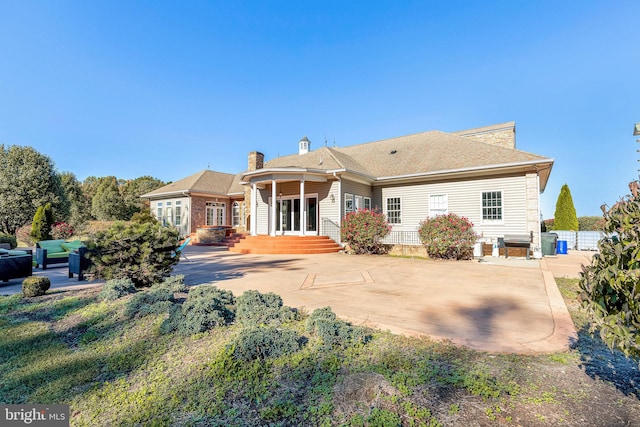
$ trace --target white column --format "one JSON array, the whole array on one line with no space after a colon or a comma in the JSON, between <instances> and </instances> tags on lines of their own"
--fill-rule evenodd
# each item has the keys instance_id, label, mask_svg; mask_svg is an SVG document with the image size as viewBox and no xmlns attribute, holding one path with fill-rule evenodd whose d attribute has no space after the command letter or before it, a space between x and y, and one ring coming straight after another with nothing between
<instances>
[{"instance_id":1,"label":"white column","mask_svg":"<svg viewBox=\"0 0 640 427\"><path fill-rule=\"evenodd\" d=\"M255 182L251 184L251 190L250 213L250 232L252 236L257 236L257 185Z\"/></svg>"},{"instance_id":2,"label":"white column","mask_svg":"<svg viewBox=\"0 0 640 427\"><path fill-rule=\"evenodd\" d=\"M300 204L301 208L300 210L301 220L300 222L301 226L300 235L303 236L306 234L306 230L307 226L306 223L306 219L307 215L306 214L305 191L305 181L303 176L300 182Z\"/></svg>"},{"instance_id":3,"label":"white column","mask_svg":"<svg viewBox=\"0 0 640 427\"><path fill-rule=\"evenodd\" d=\"M272 203L271 210L272 208L271 221L271 236L276 236L277 218L276 219L277 212L276 207L276 203L278 203L276 189L276 181L272 179Z\"/></svg>"}]
</instances>

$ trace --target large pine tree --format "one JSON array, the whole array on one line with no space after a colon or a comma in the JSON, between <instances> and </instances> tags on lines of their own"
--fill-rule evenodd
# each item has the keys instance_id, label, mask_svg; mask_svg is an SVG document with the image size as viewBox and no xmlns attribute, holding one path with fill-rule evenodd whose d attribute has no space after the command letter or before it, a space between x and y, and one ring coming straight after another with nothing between
<instances>
[{"instance_id":1,"label":"large pine tree","mask_svg":"<svg viewBox=\"0 0 640 427\"><path fill-rule=\"evenodd\" d=\"M562 230L579 231L579 225L575 208L573 202L570 190L566 182L562 187L557 200L554 218L554 230Z\"/></svg>"}]
</instances>

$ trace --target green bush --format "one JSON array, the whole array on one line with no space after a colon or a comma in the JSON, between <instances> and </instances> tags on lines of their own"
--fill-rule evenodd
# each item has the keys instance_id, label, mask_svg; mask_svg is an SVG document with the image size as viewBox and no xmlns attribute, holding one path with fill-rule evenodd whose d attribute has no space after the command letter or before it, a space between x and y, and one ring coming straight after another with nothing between
<instances>
[{"instance_id":1,"label":"green bush","mask_svg":"<svg viewBox=\"0 0 640 427\"><path fill-rule=\"evenodd\" d=\"M283 305L282 297L273 293L263 294L255 290L247 290L237 300L237 307L236 318L237 322L245 326L260 325L278 325L296 319L296 312L289 307Z\"/></svg>"},{"instance_id":2,"label":"green bush","mask_svg":"<svg viewBox=\"0 0 640 427\"><path fill-rule=\"evenodd\" d=\"M630 185L632 193L618 202L608 210L603 206L605 224L604 231L610 236L598 241L599 253L593 256L591 264L583 269L579 284L581 291L580 297L582 304L592 320L591 332L598 330L603 341L612 349L617 348L629 356L640 359L640 285L640 209L639 184L633 181Z\"/></svg>"},{"instance_id":3,"label":"green bush","mask_svg":"<svg viewBox=\"0 0 640 427\"><path fill-rule=\"evenodd\" d=\"M135 286L131 280L127 278L123 279L116 279L108 280L103 287L99 295L99 299L109 301L113 301L122 297L136 292Z\"/></svg>"},{"instance_id":4,"label":"green bush","mask_svg":"<svg viewBox=\"0 0 640 427\"><path fill-rule=\"evenodd\" d=\"M314 310L307 320L306 325L306 330L317 335L321 339L323 347L329 348L338 347L345 347L355 344L366 343L368 338L363 328L354 327L339 319L332 311L330 307L325 307Z\"/></svg>"},{"instance_id":5,"label":"green bush","mask_svg":"<svg viewBox=\"0 0 640 427\"><path fill-rule=\"evenodd\" d=\"M177 293L184 293L188 292L189 287L184 284L184 275L174 275L165 279L161 284L161 285L169 288L172 292Z\"/></svg>"},{"instance_id":6,"label":"green bush","mask_svg":"<svg viewBox=\"0 0 640 427\"><path fill-rule=\"evenodd\" d=\"M341 240L350 246L352 251L357 254L376 254L384 252L385 245L382 243L382 239L388 235L391 230L385 215L373 210L358 210L347 214L342 222L341 231Z\"/></svg>"},{"instance_id":7,"label":"green bush","mask_svg":"<svg viewBox=\"0 0 640 427\"><path fill-rule=\"evenodd\" d=\"M288 329L279 329L275 327L255 327L253 328L243 329L233 341L231 345L233 349L233 354L236 359L244 361L263 360L273 357L273 358L294 353L300 349L301 345L301 340L297 333Z\"/></svg>"},{"instance_id":8,"label":"green bush","mask_svg":"<svg viewBox=\"0 0 640 427\"><path fill-rule=\"evenodd\" d=\"M44 295L50 287L51 283L49 277L37 276L29 276L24 279L22 283L22 293L24 297L34 297Z\"/></svg>"},{"instance_id":9,"label":"green bush","mask_svg":"<svg viewBox=\"0 0 640 427\"><path fill-rule=\"evenodd\" d=\"M38 207L33 219L31 232L31 236L35 242L46 240L50 240L52 238L51 231L53 224L53 212L51 204L47 203L46 205Z\"/></svg>"},{"instance_id":10,"label":"green bush","mask_svg":"<svg viewBox=\"0 0 640 427\"><path fill-rule=\"evenodd\" d=\"M234 309L235 299L233 295L230 291L222 290L214 286L200 286L189 291L188 296L181 308L177 305L171 309L170 316L162 323L161 330L165 333L178 332L185 335L190 335L202 332L218 327L228 325L233 322L235 316Z\"/></svg>"},{"instance_id":11,"label":"green bush","mask_svg":"<svg viewBox=\"0 0 640 427\"><path fill-rule=\"evenodd\" d=\"M173 292L167 288L162 286L156 287L152 287L146 291L135 293L125 306L125 315L130 318L137 318L152 314L157 314L170 312L175 301Z\"/></svg>"},{"instance_id":12,"label":"green bush","mask_svg":"<svg viewBox=\"0 0 640 427\"><path fill-rule=\"evenodd\" d=\"M554 215L554 230L560 230L579 231L579 224L571 193L567 184L565 183L562 187L556 203L556 207Z\"/></svg>"},{"instance_id":13,"label":"green bush","mask_svg":"<svg viewBox=\"0 0 640 427\"><path fill-rule=\"evenodd\" d=\"M11 235L3 233L0 233L0 243L8 243L12 249L17 247L17 241L16 236Z\"/></svg>"},{"instance_id":14,"label":"green bush","mask_svg":"<svg viewBox=\"0 0 640 427\"><path fill-rule=\"evenodd\" d=\"M473 225L467 218L451 213L449 214L436 216L420 222L419 233L422 242L425 246L428 254L431 258L452 259L458 260L465 259L473 259L473 247L477 239L477 236L473 229Z\"/></svg>"},{"instance_id":15,"label":"green bush","mask_svg":"<svg viewBox=\"0 0 640 427\"><path fill-rule=\"evenodd\" d=\"M93 271L98 277L107 279L128 278L132 280L136 287L144 287L160 282L169 275L179 260L175 253L178 241L178 232L176 228L162 226L158 223L130 223L116 222L108 230L99 232L95 236L94 243L90 244L90 251L89 256L93 263Z\"/></svg>"}]
</instances>

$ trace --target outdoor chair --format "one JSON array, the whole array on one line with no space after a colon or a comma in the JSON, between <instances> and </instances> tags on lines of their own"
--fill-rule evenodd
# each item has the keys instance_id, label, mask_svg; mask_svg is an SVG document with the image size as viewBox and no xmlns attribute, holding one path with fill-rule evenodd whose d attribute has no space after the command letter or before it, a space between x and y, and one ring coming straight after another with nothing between
<instances>
[{"instance_id":1,"label":"outdoor chair","mask_svg":"<svg viewBox=\"0 0 640 427\"><path fill-rule=\"evenodd\" d=\"M178 253L182 257L187 261L190 262L190 261L186 256L184 253L184 250L186 246L190 243L191 239L191 237L189 237L177 248L175 253L174 254L175 257Z\"/></svg>"}]
</instances>

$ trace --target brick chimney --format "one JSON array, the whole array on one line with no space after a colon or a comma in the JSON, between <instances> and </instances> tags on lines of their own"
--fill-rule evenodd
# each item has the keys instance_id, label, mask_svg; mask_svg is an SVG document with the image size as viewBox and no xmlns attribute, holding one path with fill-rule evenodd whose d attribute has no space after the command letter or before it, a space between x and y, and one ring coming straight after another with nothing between
<instances>
[{"instance_id":1,"label":"brick chimney","mask_svg":"<svg viewBox=\"0 0 640 427\"><path fill-rule=\"evenodd\" d=\"M254 151L249 153L248 158L248 171L254 171L258 169L262 169L264 166L264 154L256 151Z\"/></svg>"}]
</instances>

